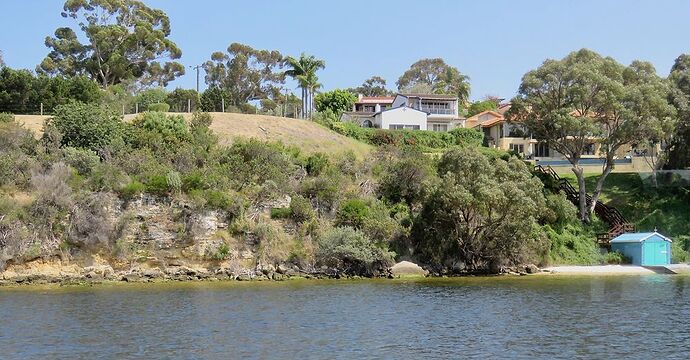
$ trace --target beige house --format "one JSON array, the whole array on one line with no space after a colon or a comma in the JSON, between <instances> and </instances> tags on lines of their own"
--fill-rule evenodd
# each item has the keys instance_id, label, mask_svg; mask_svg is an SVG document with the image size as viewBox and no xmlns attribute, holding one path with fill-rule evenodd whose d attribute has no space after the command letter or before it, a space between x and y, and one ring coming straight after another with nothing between
<instances>
[{"instance_id":1,"label":"beige house","mask_svg":"<svg viewBox=\"0 0 690 360\"><path fill-rule=\"evenodd\" d=\"M488 110L467 118L465 127L478 129L484 133L484 137L485 145L492 148L496 148L521 154L526 158L530 158L534 156L537 149L538 141L532 138L523 126L513 123L508 123L505 119L503 114L498 111L502 110L504 114L507 108L505 107L496 111Z\"/></svg>"}]
</instances>

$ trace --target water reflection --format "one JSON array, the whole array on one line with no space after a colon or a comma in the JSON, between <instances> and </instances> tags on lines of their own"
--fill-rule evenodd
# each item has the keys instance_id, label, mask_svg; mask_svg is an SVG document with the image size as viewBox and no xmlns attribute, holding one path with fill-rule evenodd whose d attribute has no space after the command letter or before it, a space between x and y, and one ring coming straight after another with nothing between
<instances>
[{"instance_id":1,"label":"water reflection","mask_svg":"<svg viewBox=\"0 0 690 360\"><path fill-rule=\"evenodd\" d=\"M46 358L92 359L96 358L203 359L253 358L358 359L391 358L609 358L615 356L629 358L684 358L690 342L686 329L690 319L686 287L690 278L679 276L631 276L594 278L533 277L517 278L478 278L421 281L297 282L264 285L204 284L173 286L122 287L41 291L0 289L0 347L3 359Z\"/></svg>"}]
</instances>

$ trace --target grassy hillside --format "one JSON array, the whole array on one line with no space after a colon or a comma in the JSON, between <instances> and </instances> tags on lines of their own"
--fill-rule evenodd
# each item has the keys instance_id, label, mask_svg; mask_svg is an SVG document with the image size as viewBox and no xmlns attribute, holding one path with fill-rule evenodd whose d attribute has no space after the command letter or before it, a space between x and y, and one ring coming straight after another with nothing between
<instances>
[{"instance_id":1,"label":"grassy hillside","mask_svg":"<svg viewBox=\"0 0 690 360\"><path fill-rule=\"evenodd\" d=\"M307 153L323 152L330 154L335 154L352 151L360 158L364 158L372 148L371 146L345 136L336 133L320 125L310 121L270 116L229 113L211 113L214 120L210 128L220 137L220 142L224 144L231 143L235 137L248 137L271 141L280 141L287 145L295 146ZM43 122L49 116L29 115L17 115L16 119L38 135L41 131ZM135 115L126 115L125 120L131 120ZM187 118L191 118L191 114L182 114Z\"/></svg>"},{"instance_id":2,"label":"grassy hillside","mask_svg":"<svg viewBox=\"0 0 690 360\"><path fill-rule=\"evenodd\" d=\"M661 232L670 236L690 235L690 195L687 191L677 187L672 188L664 187L655 190L636 173L612 173L607 177L601 200L606 203L618 208L626 218L635 223L639 231L650 231L656 228ZM589 173L586 177L586 184L589 194L594 187L599 175ZM561 176L568 179L577 189L577 183L573 174L561 175Z\"/></svg>"}]
</instances>

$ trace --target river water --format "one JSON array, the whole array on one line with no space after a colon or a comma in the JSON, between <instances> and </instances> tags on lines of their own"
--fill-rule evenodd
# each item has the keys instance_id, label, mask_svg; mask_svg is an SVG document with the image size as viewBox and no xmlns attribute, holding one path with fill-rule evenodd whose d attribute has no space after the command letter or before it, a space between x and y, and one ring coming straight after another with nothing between
<instances>
[{"instance_id":1,"label":"river water","mask_svg":"<svg viewBox=\"0 0 690 360\"><path fill-rule=\"evenodd\" d=\"M413 281L385 280L344 281L293 281L278 283L205 283L122 285L103 285L91 287L47 288L28 287L0 288L0 359L424 359L498 358L589 359L618 358L652 359L690 359L690 276L651 276L571 277L469 278Z\"/></svg>"}]
</instances>

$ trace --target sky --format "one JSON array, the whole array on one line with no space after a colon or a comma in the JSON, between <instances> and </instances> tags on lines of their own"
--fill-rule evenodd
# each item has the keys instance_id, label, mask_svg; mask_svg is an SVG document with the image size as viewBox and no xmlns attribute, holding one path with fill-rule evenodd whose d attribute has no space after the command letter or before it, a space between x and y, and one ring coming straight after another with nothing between
<instances>
[{"instance_id":1,"label":"sky","mask_svg":"<svg viewBox=\"0 0 690 360\"><path fill-rule=\"evenodd\" d=\"M149 6L164 10L170 18L172 29L171 39L183 50L181 61L187 68L187 73L168 87L195 88L195 71L190 68L209 59L212 52L226 49L230 43L240 42L258 49L278 50L285 55L299 56L302 51L325 60L327 67L318 74L325 90L358 86L367 78L377 74L387 80L389 89L395 89L396 79L418 59L439 57L470 77L472 99L480 99L487 95L509 98L515 94L523 74L537 67L547 58L562 58L570 52L585 47L628 64L635 59L653 62L660 75L666 76L675 58L682 53L690 53L690 20L690 0L590 0L568 1L541 0L501 1L401 0L293 1L143 0ZM73 20L60 17L63 0L0 0L0 48L9 67L34 69L48 53L43 40L59 26L75 26ZM205 87L201 71L201 88Z\"/></svg>"}]
</instances>

